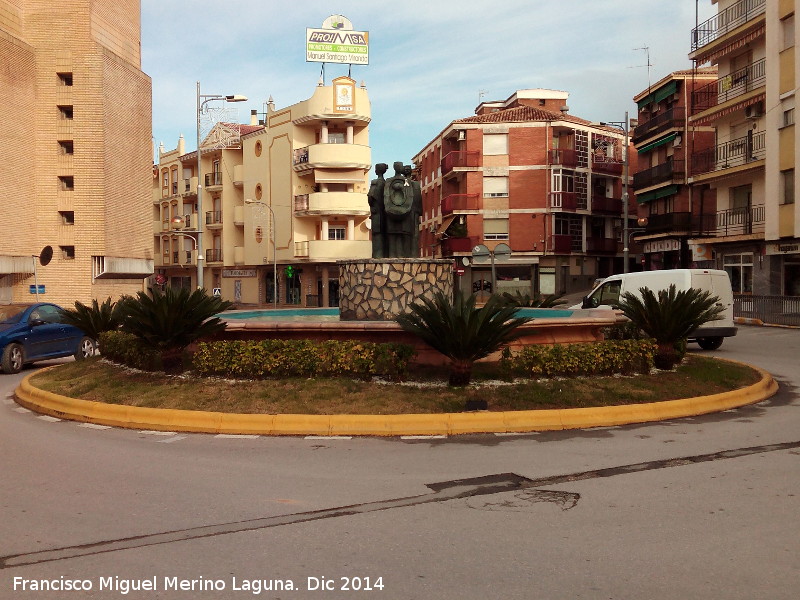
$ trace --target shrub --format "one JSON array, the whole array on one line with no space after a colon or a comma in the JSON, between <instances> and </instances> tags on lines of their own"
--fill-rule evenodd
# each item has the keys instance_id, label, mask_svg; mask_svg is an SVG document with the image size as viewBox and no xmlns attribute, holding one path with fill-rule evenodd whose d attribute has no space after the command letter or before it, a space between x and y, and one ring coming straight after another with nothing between
<instances>
[{"instance_id":1,"label":"shrub","mask_svg":"<svg viewBox=\"0 0 800 600\"><path fill-rule=\"evenodd\" d=\"M108 360L146 371L158 371L163 369L160 353L147 345L134 335L120 331L106 331L99 334L99 345L100 353Z\"/></svg>"},{"instance_id":2,"label":"shrub","mask_svg":"<svg viewBox=\"0 0 800 600\"><path fill-rule=\"evenodd\" d=\"M528 293L523 293L518 290L513 294L506 292L502 293L501 298L507 305L518 307L545 308L549 308L566 304L566 301L561 299L561 295L545 295L547 296L536 295L532 297Z\"/></svg>"},{"instance_id":3,"label":"shrub","mask_svg":"<svg viewBox=\"0 0 800 600\"><path fill-rule=\"evenodd\" d=\"M598 342L561 345L529 345L514 353L508 351L503 353L502 366L508 373L522 376L533 377L627 374L647 372L652 368L656 347L652 340L616 340Z\"/></svg>"},{"instance_id":4,"label":"shrub","mask_svg":"<svg viewBox=\"0 0 800 600\"><path fill-rule=\"evenodd\" d=\"M299 376L306 377L325 376L329 377L348 376L367 378L375 374L383 374L395 379L401 378L407 371L408 364L414 353L412 346L400 344L379 344L355 341L270 340L254 341L237 341L200 342L193 358L194 369L202 376L212 375L237 378L257 378Z\"/></svg>"},{"instance_id":5,"label":"shrub","mask_svg":"<svg viewBox=\"0 0 800 600\"><path fill-rule=\"evenodd\" d=\"M110 296L101 304L94 298L90 307L76 300L74 309L64 309L61 321L81 329L88 337L98 340L102 332L116 330L120 324L120 316L117 303L111 301Z\"/></svg>"}]
</instances>

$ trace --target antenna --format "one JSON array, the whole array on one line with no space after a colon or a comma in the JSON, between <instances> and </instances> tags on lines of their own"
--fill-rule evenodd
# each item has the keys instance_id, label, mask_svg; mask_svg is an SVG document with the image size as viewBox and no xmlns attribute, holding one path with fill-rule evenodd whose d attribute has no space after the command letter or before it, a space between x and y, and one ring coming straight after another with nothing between
<instances>
[{"instance_id":1,"label":"antenna","mask_svg":"<svg viewBox=\"0 0 800 600\"><path fill-rule=\"evenodd\" d=\"M482 99L488 92L488 90L479 89L478 92L478 104L480 104L482 100Z\"/></svg>"},{"instance_id":2,"label":"antenna","mask_svg":"<svg viewBox=\"0 0 800 600\"><path fill-rule=\"evenodd\" d=\"M638 65L631 68L647 67L648 79L648 91L651 87L651 67L653 66L650 60L649 46L644 46L642 47L632 49L635 50L643 50L646 55L646 65Z\"/></svg>"}]
</instances>

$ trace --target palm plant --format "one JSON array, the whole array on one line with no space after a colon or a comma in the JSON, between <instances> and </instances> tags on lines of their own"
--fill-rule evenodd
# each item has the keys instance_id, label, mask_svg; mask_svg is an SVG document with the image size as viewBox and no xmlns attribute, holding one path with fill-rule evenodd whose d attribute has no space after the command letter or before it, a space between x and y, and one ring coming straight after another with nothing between
<instances>
[{"instance_id":1,"label":"palm plant","mask_svg":"<svg viewBox=\"0 0 800 600\"><path fill-rule=\"evenodd\" d=\"M705 323L719 318L724 310L719 304L719 298L706 291L694 288L678 291L673 283L668 289L658 291L657 295L648 288L644 287L639 290L641 298L628 291L620 297L620 309L627 318L645 334L654 339L658 346L658 350L654 360L655 366L661 369L672 369L680 359L681 349L685 348L686 340L690 333Z\"/></svg>"},{"instance_id":2,"label":"palm plant","mask_svg":"<svg viewBox=\"0 0 800 600\"><path fill-rule=\"evenodd\" d=\"M426 343L452 360L448 383L452 386L464 386L470 383L473 363L478 359L486 357L517 337L516 329L531 319L514 317L518 309L505 303L498 296L491 296L486 304L480 308L475 307L476 298L474 294L466 298L462 292L457 293L453 302L441 292L437 292L432 299L424 298L410 306L410 312L398 316L396 320L403 329L419 336Z\"/></svg>"},{"instance_id":3,"label":"palm plant","mask_svg":"<svg viewBox=\"0 0 800 600\"><path fill-rule=\"evenodd\" d=\"M508 292L504 292L501 297L508 305L519 307L548 308L566 304L566 300L561 300L561 295L547 295L543 296L538 294L531 297L531 295L518 290L513 294Z\"/></svg>"},{"instance_id":4,"label":"palm plant","mask_svg":"<svg viewBox=\"0 0 800 600\"><path fill-rule=\"evenodd\" d=\"M119 305L109 297L100 305L95 298L90 307L76 300L74 309L64 309L62 315L62 322L75 326L82 330L89 337L98 341L101 332L116 330L120 324Z\"/></svg>"},{"instance_id":5,"label":"palm plant","mask_svg":"<svg viewBox=\"0 0 800 600\"><path fill-rule=\"evenodd\" d=\"M169 371L180 368L182 354L185 348L198 339L215 334L226 327L225 323L215 315L231 307L231 303L209 295L203 290L175 289L168 287L162 292L156 289L152 289L152 297L143 292L138 292L136 297L128 297L121 301L120 313L122 317L122 329L138 338L146 345L160 352L164 369Z\"/></svg>"}]
</instances>

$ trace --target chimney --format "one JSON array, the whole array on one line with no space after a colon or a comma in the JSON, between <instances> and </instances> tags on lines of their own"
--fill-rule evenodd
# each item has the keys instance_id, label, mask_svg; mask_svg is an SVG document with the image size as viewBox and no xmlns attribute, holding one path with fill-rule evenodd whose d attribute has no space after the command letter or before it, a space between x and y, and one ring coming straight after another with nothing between
<instances>
[{"instance_id":1,"label":"chimney","mask_svg":"<svg viewBox=\"0 0 800 600\"><path fill-rule=\"evenodd\" d=\"M258 118L257 109L253 109L251 110L250 119L250 125L258 125Z\"/></svg>"},{"instance_id":2,"label":"chimney","mask_svg":"<svg viewBox=\"0 0 800 600\"><path fill-rule=\"evenodd\" d=\"M569 106L567 105L563 105L559 108L563 115L564 113L565 115L567 114L569 110Z\"/></svg>"}]
</instances>

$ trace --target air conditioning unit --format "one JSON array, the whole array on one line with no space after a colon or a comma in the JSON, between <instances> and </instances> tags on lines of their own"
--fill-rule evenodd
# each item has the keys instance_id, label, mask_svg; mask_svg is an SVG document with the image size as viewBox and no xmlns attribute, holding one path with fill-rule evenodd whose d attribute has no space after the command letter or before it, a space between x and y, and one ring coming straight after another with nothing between
<instances>
[{"instance_id":1,"label":"air conditioning unit","mask_svg":"<svg viewBox=\"0 0 800 600\"><path fill-rule=\"evenodd\" d=\"M460 130L458 131L458 135L457 137L458 141L464 141L466 138L466 134L465 130Z\"/></svg>"},{"instance_id":2,"label":"air conditioning unit","mask_svg":"<svg viewBox=\"0 0 800 600\"><path fill-rule=\"evenodd\" d=\"M761 117L764 113L763 106L763 102L758 102L754 104L745 107L745 117L749 119L756 119Z\"/></svg>"},{"instance_id":3,"label":"air conditioning unit","mask_svg":"<svg viewBox=\"0 0 800 600\"><path fill-rule=\"evenodd\" d=\"M673 148L677 148L675 149L681 148L682 143L682 139L680 135L678 135L674 138L673 147Z\"/></svg>"}]
</instances>

